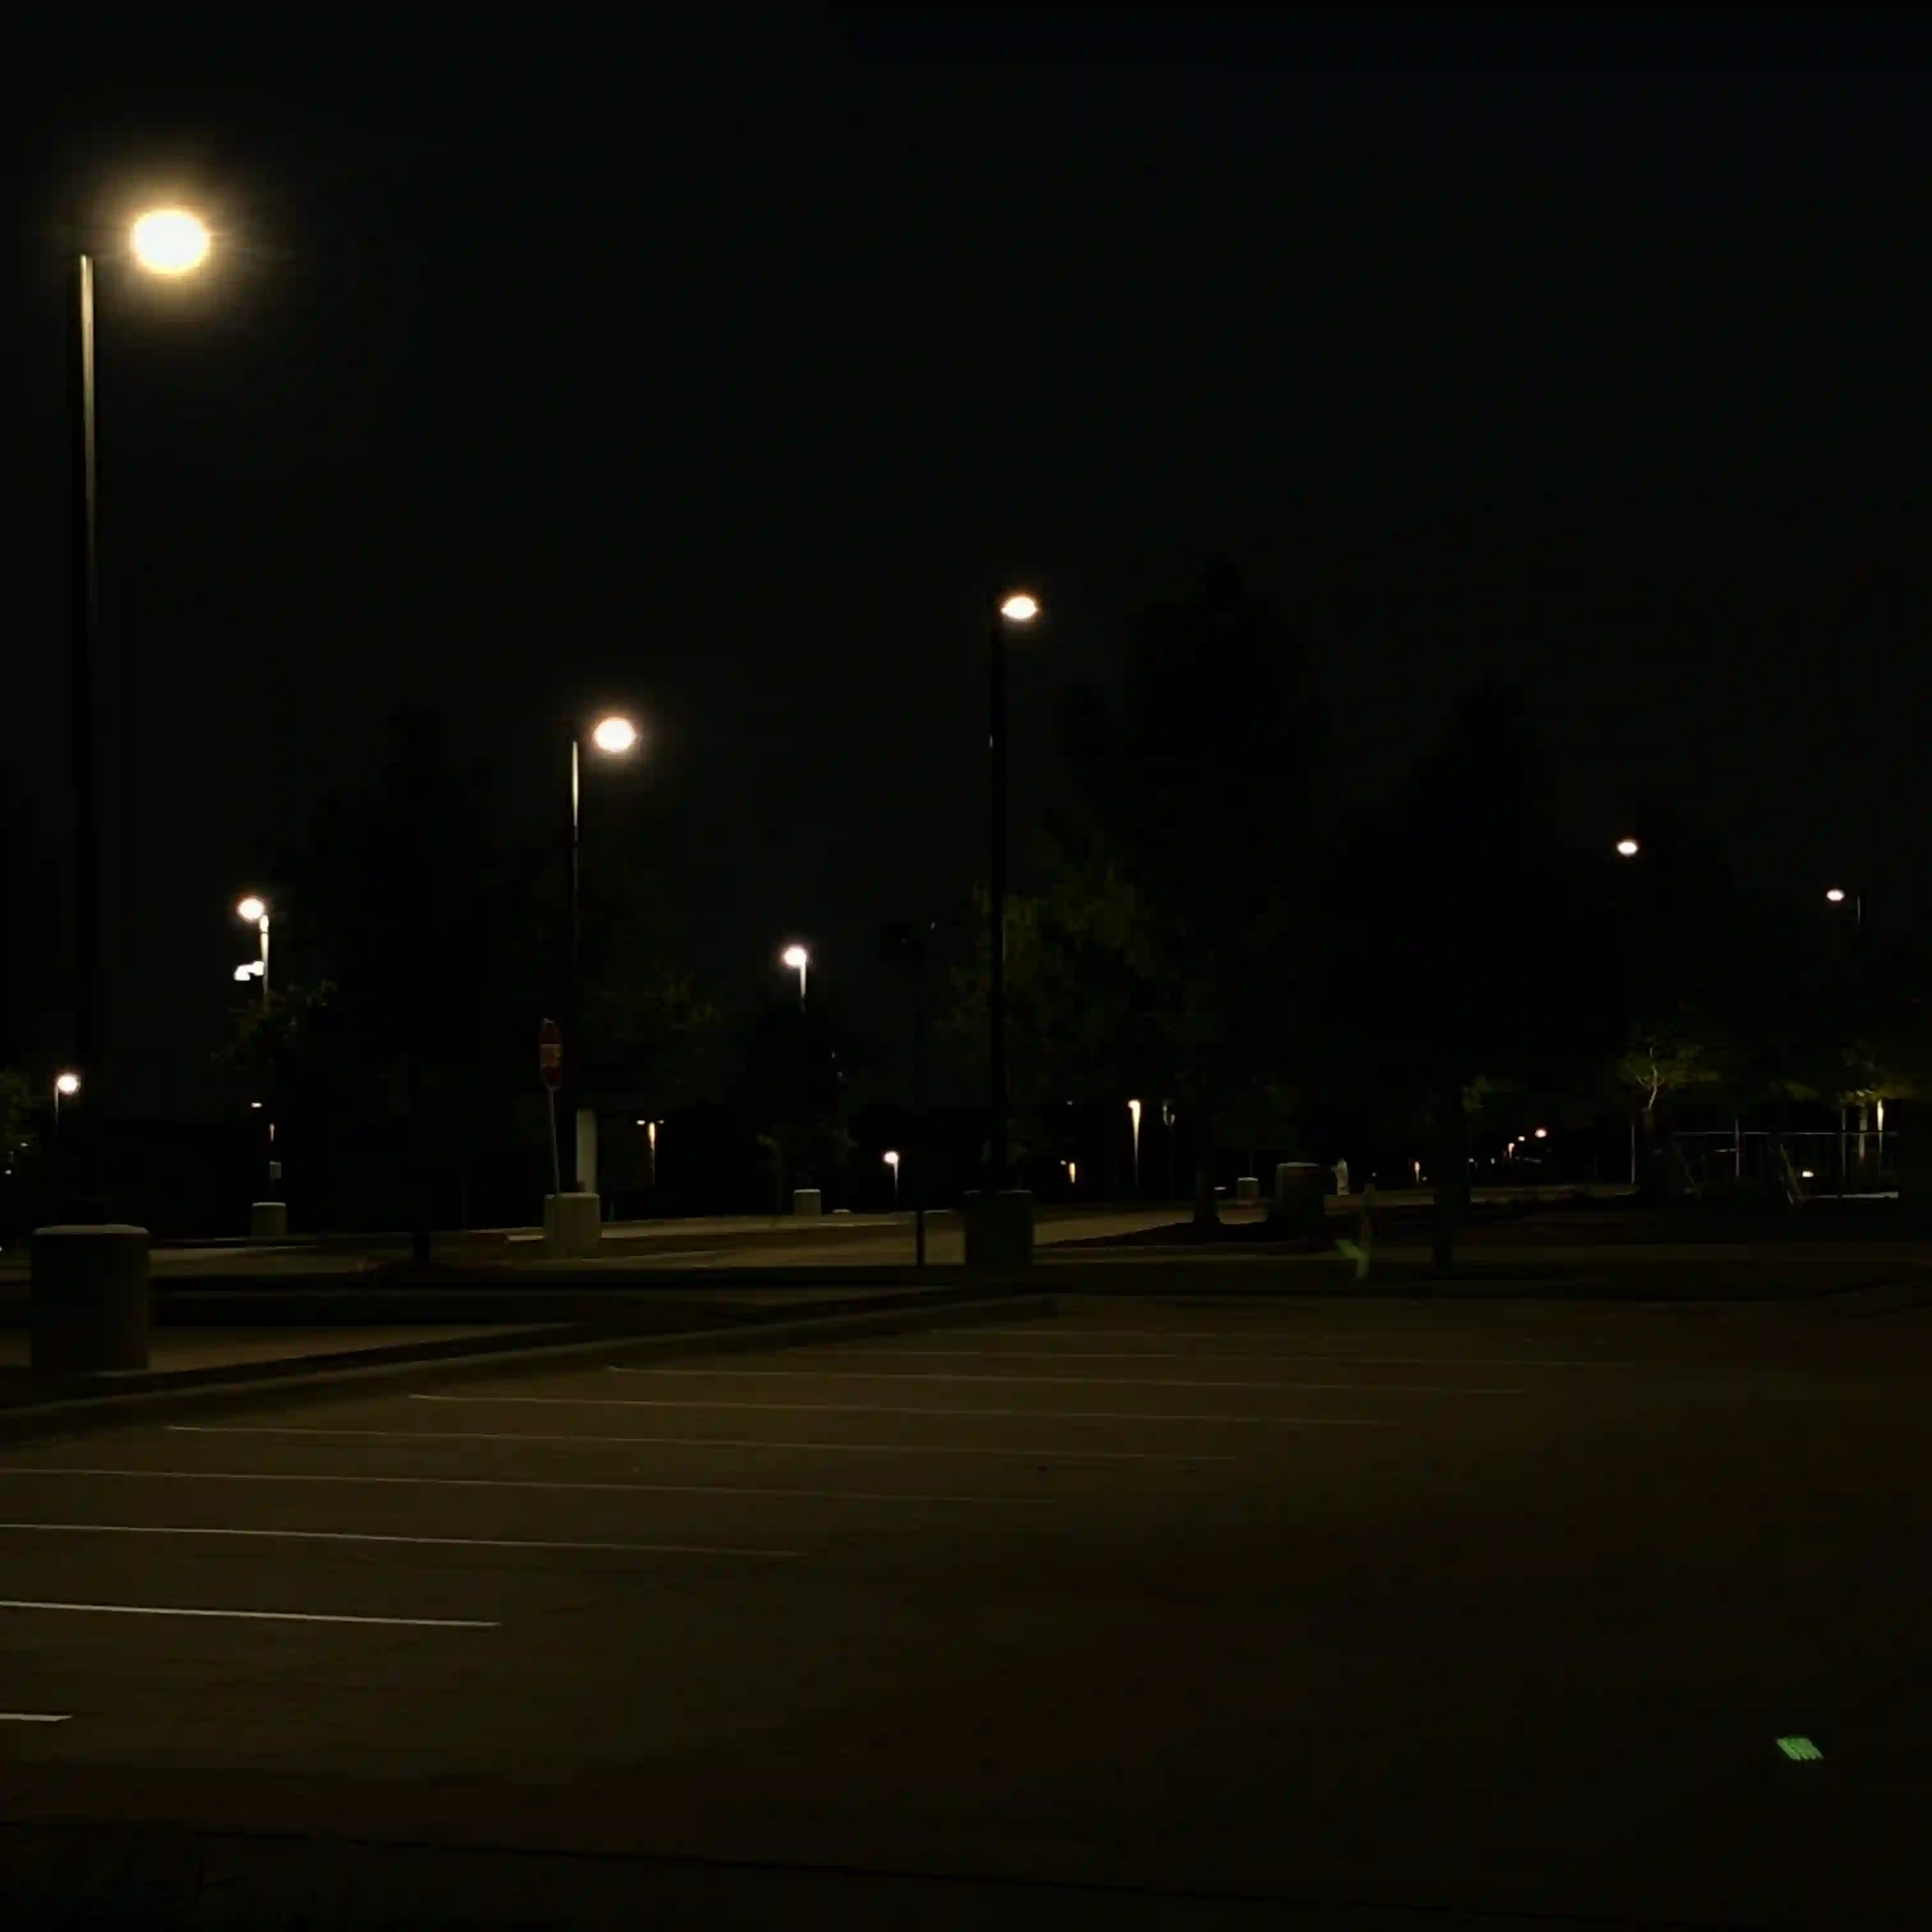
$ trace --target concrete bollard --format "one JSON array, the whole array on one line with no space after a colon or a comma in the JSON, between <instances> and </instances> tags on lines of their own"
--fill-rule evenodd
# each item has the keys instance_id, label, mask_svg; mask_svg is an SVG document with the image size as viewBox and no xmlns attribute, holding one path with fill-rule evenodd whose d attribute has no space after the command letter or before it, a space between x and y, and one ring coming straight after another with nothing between
<instances>
[{"instance_id":1,"label":"concrete bollard","mask_svg":"<svg viewBox=\"0 0 1932 1932\"><path fill-rule=\"evenodd\" d=\"M145 1370L149 1365L151 1305L148 1232L143 1228L118 1224L51 1226L32 1232L30 1252L30 1362L34 1372L53 1373Z\"/></svg>"},{"instance_id":2,"label":"concrete bollard","mask_svg":"<svg viewBox=\"0 0 1932 1932\"><path fill-rule=\"evenodd\" d=\"M1277 1232L1297 1238L1319 1239L1327 1236L1325 1200L1330 1174L1328 1169L1315 1162L1293 1162L1280 1163L1276 1168L1274 1196L1269 1214L1270 1222Z\"/></svg>"},{"instance_id":3,"label":"concrete bollard","mask_svg":"<svg viewBox=\"0 0 1932 1932\"><path fill-rule=\"evenodd\" d=\"M980 1191L968 1192L962 1201L962 1214L964 1235L964 1258L968 1266L1028 1267L1034 1259L1034 1197L1025 1190L1008 1190L991 1194Z\"/></svg>"},{"instance_id":4,"label":"concrete bollard","mask_svg":"<svg viewBox=\"0 0 1932 1932\"><path fill-rule=\"evenodd\" d=\"M601 1246L602 1224L601 1196L592 1192L545 1196L544 1206L544 1252L546 1258L578 1258L595 1255Z\"/></svg>"},{"instance_id":5,"label":"concrete bollard","mask_svg":"<svg viewBox=\"0 0 1932 1932\"><path fill-rule=\"evenodd\" d=\"M1236 1198L1238 1202L1251 1204L1258 1202L1260 1184L1258 1176L1244 1175L1236 1178Z\"/></svg>"},{"instance_id":6,"label":"concrete bollard","mask_svg":"<svg viewBox=\"0 0 1932 1932\"><path fill-rule=\"evenodd\" d=\"M791 1198L791 1211L795 1216L817 1216L821 1214L823 1206L822 1191L816 1188L798 1188L793 1190Z\"/></svg>"},{"instance_id":7,"label":"concrete bollard","mask_svg":"<svg viewBox=\"0 0 1932 1932\"><path fill-rule=\"evenodd\" d=\"M288 1232L288 1217L286 1202L262 1200L250 1204L249 1235L255 1240L285 1238Z\"/></svg>"}]
</instances>

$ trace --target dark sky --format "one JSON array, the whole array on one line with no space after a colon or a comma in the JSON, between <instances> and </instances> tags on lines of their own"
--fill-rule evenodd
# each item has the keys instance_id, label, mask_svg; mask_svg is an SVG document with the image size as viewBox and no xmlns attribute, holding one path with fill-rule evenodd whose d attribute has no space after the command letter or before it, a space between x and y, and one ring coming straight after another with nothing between
<instances>
[{"instance_id":1,"label":"dark sky","mask_svg":"<svg viewBox=\"0 0 1932 1932\"><path fill-rule=\"evenodd\" d=\"M27 1049L60 1049L65 515L59 218L74 207L107 229L158 190L212 212L220 232L213 271L164 292L104 266L100 329L110 1025L120 1102L151 1112L203 1108L239 939L227 906L300 830L320 792L358 773L398 698L437 699L525 811L555 810L560 724L574 705L620 700L645 714L684 869L708 882L690 928L733 998L754 997L780 940L807 935L826 979L867 992L875 925L951 902L979 868L983 733L975 598L1008 574L1036 583L1053 615L1016 664L1022 812L1052 790L1051 700L1072 679L1106 673L1133 597L1192 546L1240 550L1305 625L1335 712L1344 798L1376 796L1463 685L1497 673L1531 685L1576 827L1618 826L1640 798L1683 803L1748 875L1804 896L1856 875L1874 905L1922 914L1928 567L1928 40L1911 20L1766 14L1414 16L729 15L662 41L584 47L585 71L165 74L44 80L29 105L14 364L19 483L4 774L32 875L8 908Z\"/></svg>"}]
</instances>

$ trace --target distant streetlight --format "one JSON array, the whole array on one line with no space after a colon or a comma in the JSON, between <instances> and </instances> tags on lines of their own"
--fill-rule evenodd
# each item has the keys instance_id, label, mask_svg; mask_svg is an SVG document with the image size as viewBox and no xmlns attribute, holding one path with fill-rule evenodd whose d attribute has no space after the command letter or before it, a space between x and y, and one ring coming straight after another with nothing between
<instances>
[{"instance_id":1,"label":"distant streetlight","mask_svg":"<svg viewBox=\"0 0 1932 1932\"><path fill-rule=\"evenodd\" d=\"M177 207L145 212L133 224L130 238L133 256L141 267L151 273L171 277L191 272L204 264L212 249L212 236L206 224L192 212Z\"/></svg>"},{"instance_id":2,"label":"distant streetlight","mask_svg":"<svg viewBox=\"0 0 1932 1932\"><path fill-rule=\"evenodd\" d=\"M256 977L261 970L261 963L258 961L239 964L234 969L233 978L237 983L245 983Z\"/></svg>"},{"instance_id":3,"label":"distant streetlight","mask_svg":"<svg viewBox=\"0 0 1932 1932\"><path fill-rule=\"evenodd\" d=\"M890 1171L892 1181L894 1207L896 1210L899 1200L901 1156L897 1150L888 1150L883 1154L882 1160Z\"/></svg>"},{"instance_id":4,"label":"distant streetlight","mask_svg":"<svg viewBox=\"0 0 1932 1932\"><path fill-rule=\"evenodd\" d=\"M622 756L637 747L641 735L633 722L622 715L608 714L596 720L586 734L581 720L572 722L569 729L569 828L566 896L568 959L563 1034L562 1090L568 1151L567 1179L570 1192L580 1191L582 1179L579 1161L574 1100L580 1084L573 1075L585 1064L580 968L580 770L583 744L586 735L592 748L604 756Z\"/></svg>"},{"instance_id":5,"label":"distant streetlight","mask_svg":"<svg viewBox=\"0 0 1932 1932\"><path fill-rule=\"evenodd\" d=\"M1633 837L1624 837L1617 842L1614 849L1618 855L1627 859L1637 856L1641 850L1640 842Z\"/></svg>"},{"instance_id":6,"label":"distant streetlight","mask_svg":"<svg viewBox=\"0 0 1932 1932\"><path fill-rule=\"evenodd\" d=\"M798 974L800 1002L802 1006L806 998L807 975L810 958L809 952L803 945L795 943L787 946L780 956L781 964Z\"/></svg>"},{"instance_id":7,"label":"distant streetlight","mask_svg":"<svg viewBox=\"0 0 1932 1932\"><path fill-rule=\"evenodd\" d=\"M73 814L76 1055L92 1082L98 1079L104 1002L104 969L100 932L99 756L94 682L98 625L98 490L94 255L85 246L73 254L70 397L72 436L69 697ZM172 277L186 274L206 262L212 244L206 225L186 210L172 207L144 213L129 232L129 253L137 266L150 272ZM90 1185L88 1134L82 1135L79 1180L84 1193Z\"/></svg>"},{"instance_id":8,"label":"distant streetlight","mask_svg":"<svg viewBox=\"0 0 1932 1932\"><path fill-rule=\"evenodd\" d=\"M82 1083L79 1075L70 1070L58 1073L52 1084L54 1138L57 1156L61 1140L62 1106L63 1100L71 1098L80 1092Z\"/></svg>"},{"instance_id":9,"label":"distant streetlight","mask_svg":"<svg viewBox=\"0 0 1932 1932\"><path fill-rule=\"evenodd\" d=\"M632 750L638 742L640 734L633 722L622 716L611 715L599 720L591 732L592 742L598 750L607 754L621 755Z\"/></svg>"},{"instance_id":10,"label":"distant streetlight","mask_svg":"<svg viewBox=\"0 0 1932 1932\"><path fill-rule=\"evenodd\" d=\"M1130 1099L1127 1103L1130 1117L1132 1131L1133 1193L1138 1197L1140 1187L1140 1140L1142 1105L1138 1099Z\"/></svg>"},{"instance_id":11,"label":"distant streetlight","mask_svg":"<svg viewBox=\"0 0 1932 1932\"><path fill-rule=\"evenodd\" d=\"M1006 920L1009 832L1006 674L1007 634L1011 627L1030 624L1040 614L1038 601L1025 592L1012 592L1000 600L996 621L990 627L988 655L990 820L989 941L989 1009L991 1096L990 1186L998 1190L1009 1180L1009 1112L1006 1025Z\"/></svg>"},{"instance_id":12,"label":"distant streetlight","mask_svg":"<svg viewBox=\"0 0 1932 1932\"><path fill-rule=\"evenodd\" d=\"M260 978L262 1004L266 1011L269 1004L269 979L270 916L266 902L260 896L250 894L241 899L235 908L237 917L256 927L260 938L260 956L254 965L237 971L237 980L248 976Z\"/></svg>"},{"instance_id":13,"label":"distant streetlight","mask_svg":"<svg viewBox=\"0 0 1932 1932\"><path fill-rule=\"evenodd\" d=\"M1534 1130L1534 1137L1540 1140L1547 1138L1549 1130L1544 1126L1538 1126Z\"/></svg>"},{"instance_id":14,"label":"distant streetlight","mask_svg":"<svg viewBox=\"0 0 1932 1932\"><path fill-rule=\"evenodd\" d=\"M1828 902L1835 905L1844 904L1849 898L1853 908L1855 926L1862 927L1862 893L1858 892L1849 894L1843 887L1834 886L1827 890L1825 896Z\"/></svg>"}]
</instances>

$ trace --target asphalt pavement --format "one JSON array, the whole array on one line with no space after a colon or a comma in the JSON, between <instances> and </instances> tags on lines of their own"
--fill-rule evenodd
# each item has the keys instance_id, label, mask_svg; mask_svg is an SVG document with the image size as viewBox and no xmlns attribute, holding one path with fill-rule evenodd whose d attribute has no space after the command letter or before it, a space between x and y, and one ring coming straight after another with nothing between
<instances>
[{"instance_id":1,"label":"asphalt pavement","mask_svg":"<svg viewBox=\"0 0 1932 1932\"><path fill-rule=\"evenodd\" d=\"M1922 1900L1927 1768L1916 1718L1925 1686L1932 1315L1601 1305L1235 1303L1145 1296L1030 1318L667 1362L634 1358L85 1436L0 1453L0 1864L16 1914L88 1898L147 1922L364 1924L375 1914L496 1923L1061 1924L1077 1910L1119 1925L1478 1924L1478 1914L1815 1926Z\"/></svg>"}]
</instances>

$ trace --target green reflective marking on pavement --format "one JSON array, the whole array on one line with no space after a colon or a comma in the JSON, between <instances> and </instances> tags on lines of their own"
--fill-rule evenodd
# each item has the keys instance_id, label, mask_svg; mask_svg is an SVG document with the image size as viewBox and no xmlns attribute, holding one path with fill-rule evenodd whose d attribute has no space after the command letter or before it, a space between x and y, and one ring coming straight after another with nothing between
<instances>
[{"instance_id":1,"label":"green reflective marking on pavement","mask_svg":"<svg viewBox=\"0 0 1932 1932\"><path fill-rule=\"evenodd\" d=\"M1777 1740L1778 1747L1788 1759L1796 1761L1822 1760L1823 1754L1810 1738L1802 1736L1781 1737Z\"/></svg>"}]
</instances>

